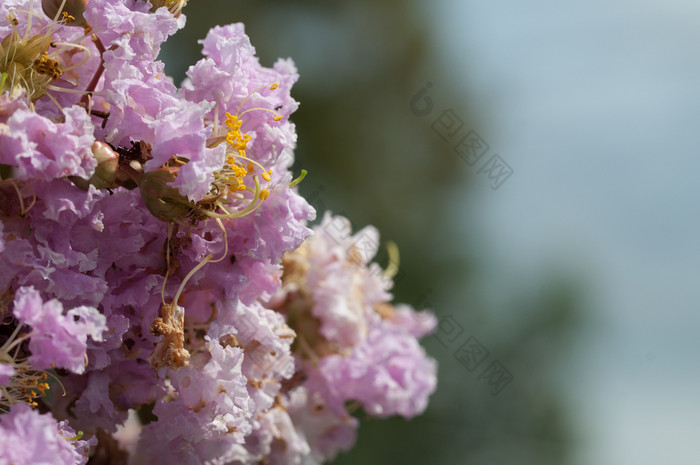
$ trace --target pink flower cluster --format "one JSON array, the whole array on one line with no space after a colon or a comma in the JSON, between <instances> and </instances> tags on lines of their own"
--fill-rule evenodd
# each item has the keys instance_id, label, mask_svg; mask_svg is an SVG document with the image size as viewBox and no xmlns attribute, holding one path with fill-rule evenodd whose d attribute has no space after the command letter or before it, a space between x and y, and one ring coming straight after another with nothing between
<instances>
[{"instance_id":1,"label":"pink flower cluster","mask_svg":"<svg viewBox=\"0 0 700 465\"><path fill-rule=\"evenodd\" d=\"M291 60L279 60L271 69L261 66L241 24L213 28L202 42L204 58L191 67L179 89L165 74L158 58L161 44L185 24L182 0L6 0L0 3L0 167L5 177L0 183L0 464L85 464L91 456L102 463L159 464L309 464L326 462L354 445L358 421L353 414L359 407L372 417L413 416L423 412L436 385L436 366L417 341L436 327L433 315L392 303L390 274L370 262L377 248L360 247L360 242L378 243L378 232L370 227L351 235L347 219L328 215L312 230L315 211L298 193L292 167L297 133L289 118L299 105L289 94L298 76Z\"/></svg>"}]
</instances>

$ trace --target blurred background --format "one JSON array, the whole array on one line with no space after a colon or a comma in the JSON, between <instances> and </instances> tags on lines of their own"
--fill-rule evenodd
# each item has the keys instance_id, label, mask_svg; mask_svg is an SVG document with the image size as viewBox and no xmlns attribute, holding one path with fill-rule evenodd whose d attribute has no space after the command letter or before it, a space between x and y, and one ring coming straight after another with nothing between
<instances>
[{"instance_id":1,"label":"blurred background","mask_svg":"<svg viewBox=\"0 0 700 465\"><path fill-rule=\"evenodd\" d=\"M190 0L187 27L169 41L163 54L176 83L201 55L198 42L213 25L242 21L263 64L270 67L278 57L293 57L302 76L292 95L302 104L295 116L299 138L296 169L310 172L299 188L316 208L349 216L357 229L371 223L401 250L400 272L394 289L397 301L432 309L440 319L439 331L422 342L439 364L439 385L425 414L411 421L363 419L356 448L336 459L334 464L516 464L637 465L667 463L700 463L700 402L696 401L700 380L699 300L700 220L696 207L699 190L700 59L700 3L676 0L558 2L537 0L528 1L270 0ZM376 260L388 261L384 251Z\"/></svg>"}]
</instances>

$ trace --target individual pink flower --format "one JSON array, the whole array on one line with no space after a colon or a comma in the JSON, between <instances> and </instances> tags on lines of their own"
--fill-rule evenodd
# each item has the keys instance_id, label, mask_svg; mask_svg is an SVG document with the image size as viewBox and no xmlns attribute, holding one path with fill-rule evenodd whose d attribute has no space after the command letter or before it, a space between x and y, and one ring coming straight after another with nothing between
<instances>
[{"instance_id":1,"label":"individual pink flower","mask_svg":"<svg viewBox=\"0 0 700 465\"><path fill-rule=\"evenodd\" d=\"M0 465L85 465L88 459L91 445L95 445L97 441L93 438L87 440L82 438L82 433L78 434L65 422L58 423L50 414L42 414L25 404L19 404L12 407L9 413L0 416Z\"/></svg>"},{"instance_id":2,"label":"individual pink flower","mask_svg":"<svg viewBox=\"0 0 700 465\"><path fill-rule=\"evenodd\" d=\"M16 291L13 312L16 318L23 324L31 327L29 346L31 353L29 361L34 369L43 370L54 366L67 369L79 374L85 372L87 343L88 337L99 342L102 338L102 333L107 330L105 317L94 308L85 306L77 307L64 313L62 304L57 300L43 301L39 293L33 287L22 287Z\"/></svg>"},{"instance_id":3,"label":"individual pink flower","mask_svg":"<svg viewBox=\"0 0 700 465\"><path fill-rule=\"evenodd\" d=\"M0 118L0 163L14 167L16 171L16 178L22 180L47 180L69 176L78 176L88 178L92 175L97 163L90 149L94 139L92 122L84 109L77 107L64 108L65 121L57 123L26 108L18 108L4 121Z\"/></svg>"}]
</instances>

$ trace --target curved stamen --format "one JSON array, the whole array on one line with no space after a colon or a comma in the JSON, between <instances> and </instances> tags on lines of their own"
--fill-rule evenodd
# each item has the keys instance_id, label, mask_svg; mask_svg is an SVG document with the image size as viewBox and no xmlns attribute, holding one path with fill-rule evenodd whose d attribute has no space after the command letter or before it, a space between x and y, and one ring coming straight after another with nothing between
<instances>
[{"instance_id":1,"label":"curved stamen","mask_svg":"<svg viewBox=\"0 0 700 465\"><path fill-rule=\"evenodd\" d=\"M221 229L224 235L224 251L223 255L219 258L215 260L210 260L210 263L214 263L222 261L222 260L228 256L228 243L227 232L220 218L215 218L215 220Z\"/></svg>"},{"instance_id":2,"label":"curved stamen","mask_svg":"<svg viewBox=\"0 0 700 465\"><path fill-rule=\"evenodd\" d=\"M180 285L171 305L176 305L184 288L186 284L196 272L204 266L205 266L208 261L210 261L213 256L212 254L209 254L197 265L187 274Z\"/></svg>"},{"instance_id":3,"label":"curved stamen","mask_svg":"<svg viewBox=\"0 0 700 465\"><path fill-rule=\"evenodd\" d=\"M57 23L59 18L63 12L63 10L65 6L67 0L62 0L62 1L55 15L52 22Z\"/></svg>"},{"instance_id":4,"label":"curved stamen","mask_svg":"<svg viewBox=\"0 0 700 465\"><path fill-rule=\"evenodd\" d=\"M266 111L274 114L273 120L276 121L280 121L283 117L283 116L273 110L266 108L257 107L255 108L251 108L246 110L242 113L241 113L236 116L240 117L251 111L258 110L262 111Z\"/></svg>"},{"instance_id":5,"label":"curved stamen","mask_svg":"<svg viewBox=\"0 0 700 465\"><path fill-rule=\"evenodd\" d=\"M77 64L67 67L63 68L63 71L66 72L70 71L86 63L91 57L91 52L89 48L83 45L79 44L67 43L61 42L59 43L54 43L54 45L60 46L58 49L47 55L50 59L51 58L58 56L66 50L72 48L77 48L82 50L86 52L87 56Z\"/></svg>"},{"instance_id":6,"label":"curved stamen","mask_svg":"<svg viewBox=\"0 0 700 465\"><path fill-rule=\"evenodd\" d=\"M306 176L308 172L306 170L302 169L300 176L295 179L289 183L289 187L291 188L295 186L301 182Z\"/></svg>"},{"instance_id":7,"label":"curved stamen","mask_svg":"<svg viewBox=\"0 0 700 465\"><path fill-rule=\"evenodd\" d=\"M55 98L51 95L47 93L45 95L58 107L61 112L63 112L63 108Z\"/></svg>"},{"instance_id":8,"label":"curved stamen","mask_svg":"<svg viewBox=\"0 0 700 465\"><path fill-rule=\"evenodd\" d=\"M168 222L168 233L166 241L166 269L164 278L161 290L161 296L163 305L166 305L164 294L165 294L165 287L168 277L170 273L170 242L172 237L173 227L173 222Z\"/></svg>"},{"instance_id":9,"label":"curved stamen","mask_svg":"<svg viewBox=\"0 0 700 465\"><path fill-rule=\"evenodd\" d=\"M237 114L238 114L243 104L254 94L267 87L268 87L272 90L278 89L279 85L278 83L274 83L272 84L266 84L259 87L255 89L246 96L240 103L237 109L236 115Z\"/></svg>"}]
</instances>

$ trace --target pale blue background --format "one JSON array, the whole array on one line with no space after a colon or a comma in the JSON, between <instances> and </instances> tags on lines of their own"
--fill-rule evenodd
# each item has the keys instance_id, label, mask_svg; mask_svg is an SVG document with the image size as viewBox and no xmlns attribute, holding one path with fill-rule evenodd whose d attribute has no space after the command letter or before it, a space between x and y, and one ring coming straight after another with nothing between
<instances>
[{"instance_id":1,"label":"pale blue background","mask_svg":"<svg viewBox=\"0 0 700 465\"><path fill-rule=\"evenodd\" d=\"M443 1L420 4L439 36L440 59L450 67L453 79L461 82L485 125L481 135L516 171L509 180L495 193L483 179L470 201L479 208L478 224L465 224L463 230L480 233L497 284L511 285L509 274L523 278L531 271L554 266L577 270L586 281L588 323L579 337L576 354L558 372L580 440L575 445L575 463L598 465L700 463L700 210L700 3L689 1ZM498 285L494 285L493 299L498 300ZM438 96L440 83L433 83Z\"/></svg>"}]
</instances>

